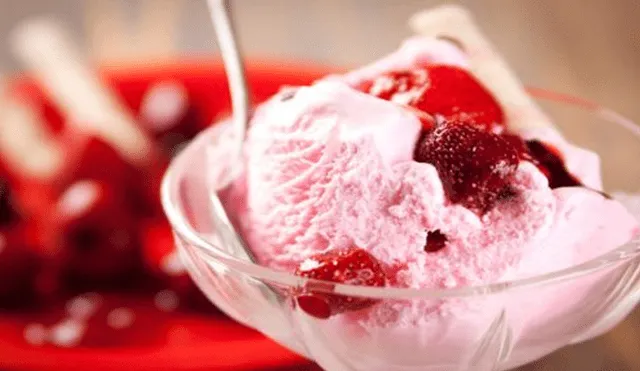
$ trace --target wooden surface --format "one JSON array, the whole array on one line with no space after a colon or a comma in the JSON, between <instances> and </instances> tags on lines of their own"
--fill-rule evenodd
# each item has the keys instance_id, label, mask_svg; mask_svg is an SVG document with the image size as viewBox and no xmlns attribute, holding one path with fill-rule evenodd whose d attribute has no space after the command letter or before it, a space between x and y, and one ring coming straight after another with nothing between
<instances>
[{"instance_id":1,"label":"wooden surface","mask_svg":"<svg viewBox=\"0 0 640 371\"><path fill-rule=\"evenodd\" d=\"M475 12L479 23L526 82L595 100L640 121L640 2L635 0L608 1L604 0L498 0L472 1L461 1ZM416 11L442 2L417 0L237 0L236 8L242 42L249 55L296 58L327 62L348 66L368 62L394 49L403 38L410 34L405 20ZM520 371L640 371L640 308L634 314L614 330L598 339L560 351L530 366L524 367ZM62 0L46 2L35 0L22 0L17 3L10 0L0 0L0 42L4 43L4 37L12 25L22 16L45 10L57 13L73 27L78 35L82 35L81 0ZM179 18L180 24L177 45L181 53L206 53L212 51L212 32L203 2L185 0ZM1 44L0 64L12 71L16 66L7 53L5 44ZM131 13L135 11L136 1L122 2Z\"/></svg>"}]
</instances>

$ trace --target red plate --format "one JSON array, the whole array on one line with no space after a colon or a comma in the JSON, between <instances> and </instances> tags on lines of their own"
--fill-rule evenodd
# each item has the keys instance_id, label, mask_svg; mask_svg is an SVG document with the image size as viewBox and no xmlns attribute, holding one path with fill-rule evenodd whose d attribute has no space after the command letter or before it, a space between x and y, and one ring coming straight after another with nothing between
<instances>
[{"instance_id":1,"label":"red plate","mask_svg":"<svg viewBox=\"0 0 640 371\"><path fill-rule=\"evenodd\" d=\"M121 293L101 294L102 304L84 329L69 322L57 328L57 337L66 347L47 345L32 345L26 339L37 342L43 329L60 323L67 315L63 304L52 305L38 312L0 313L0 370L92 370L96 371L135 370L292 370L317 369L310 362L292 353L258 333L242 326L215 312L206 314L179 310L168 313L156 308L151 292L142 294L127 294ZM208 122L229 112L229 106L226 80L221 63L205 59L170 63L132 67L111 67L102 70L105 78L123 97L132 110L137 111L144 94L151 83L166 80L177 80L186 87L192 103ZM331 71L327 68L288 62L267 62L251 61L247 67L254 100L263 101L278 90L282 84L299 85L307 84ZM51 127L57 132L63 127L63 120L38 87L26 78L16 80L16 93L43 109ZM83 342L79 345L73 344L73 334L84 330Z\"/></svg>"}]
</instances>

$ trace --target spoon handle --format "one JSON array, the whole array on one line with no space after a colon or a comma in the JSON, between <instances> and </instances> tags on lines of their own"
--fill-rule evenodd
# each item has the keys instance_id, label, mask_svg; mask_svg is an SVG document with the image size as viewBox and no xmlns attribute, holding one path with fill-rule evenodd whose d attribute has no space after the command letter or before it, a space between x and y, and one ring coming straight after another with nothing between
<instances>
[{"instance_id":1,"label":"spoon handle","mask_svg":"<svg viewBox=\"0 0 640 371\"><path fill-rule=\"evenodd\" d=\"M242 57L237 44L237 40L231 17L231 5L229 0L207 0L214 29L228 80L231 98L233 117L234 132L237 143L237 149L236 154L240 156L243 141L245 137L249 119L249 104L248 87L245 75L245 71Z\"/></svg>"},{"instance_id":2,"label":"spoon handle","mask_svg":"<svg viewBox=\"0 0 640 371\"><path fill-rule=\"evenodd\" d=\"M230 15L231 9L230 0L207 0L214 29L224 65L229 85L233 114L233 127L235 131L233 137L236 142L233 149L234 155L238 156L237 161L230 160L230 165L238 162L241 155L242 147L249 119L249 109L248 86L246 81L243 60L238 47ZM245 258L255 262L255 258L233 226L223 205L216 191L212 191L210 195L211 206L213 210L215 227L220 237L233 252L236 256L241 255Z\"/></svg>"}]
</instances>

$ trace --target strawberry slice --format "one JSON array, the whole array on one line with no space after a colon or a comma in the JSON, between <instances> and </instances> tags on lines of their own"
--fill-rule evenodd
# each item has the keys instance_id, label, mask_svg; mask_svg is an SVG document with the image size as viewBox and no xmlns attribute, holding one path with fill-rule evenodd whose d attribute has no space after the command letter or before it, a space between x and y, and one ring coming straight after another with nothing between
<instances>
[{"instance_id":1,"label":"strawberry slice","mask_svg":"<svg viewBox=\"0 0 640 371\"><path fill-rule=\"evenodd\" d=\"M508 140L503 137L459 122L441 124L430 134L423 137L417 147L415 154L415 161L433 164L438 172L448 199L453 203L458 203L481 215L491 209L504 193L509 190L509 186L522 155L512 138Z\"/></svg>"},{"instance_id":2,"label":"strawberry slice","mask_svg":"<svg viewBox=\"0 0 640 371\"><path fill-rule=\"evenodd\" d=\"M387 277L380 262L368 252L360 248L353 247L342 249L337 249L314 255L303 261L295 271L296 275L317 280L354 285L384 287L387 283ZM355 298L315 291L311 287L307 287L304 292L298 293L296 299L298 306L308 314L321 319L349 311L354 311L367 308L375 304L376 300L364 298Z\"/></svg>"},{"instance_id":3,"label":"strawberry slice","mask_svg":"<svg viewBox=\"0 0 640 371\"><path fill-rule=\"evenodd\" d=\"M505 122L503 112L500 106L488 90L466 70L457 67L446 65L429 65L422 68L391 72L383 75L370 82L365 82L360 89L374 96L397 103L412 106L431 115L439 115L448 121L462 122L491 131L501 131L504 127Z\"/></svg>"}]
</instances>

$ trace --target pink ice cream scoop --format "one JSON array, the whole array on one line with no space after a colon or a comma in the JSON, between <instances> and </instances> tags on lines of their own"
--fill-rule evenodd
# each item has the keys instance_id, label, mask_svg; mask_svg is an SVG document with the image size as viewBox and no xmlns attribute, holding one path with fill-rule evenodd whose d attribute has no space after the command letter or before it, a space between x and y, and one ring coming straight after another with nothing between
<instances>
[{"instance_id":1,"label":"pink ice cream scoop","mask_svg":"<svg viewBox=\"0 0 640 371\"><path fill-rule=\"evenodd\" d=\"M310 86L284 91L257 108L253 117L245 146L242 174L224 197L239 229L261 264L309 277L357 284L419 288L448 288L490 283L532 276L580 264L630 240L638 232L638 222L617 202L602 193L598 155L570 144L554 129L542 126L526 131L513 132L499 105L467 69L466 55L448 42L426 38L412 38L396 52L368 66L340 76L330 76ZM452 323L431 322L443 315L469 310L454 304L379 303L367 302L346 303L329 296L313 301L309 314L324 318L347 312L339 321L351 321L364 329L420 326L448 326Z\"/></svg>"}]
</instances>

